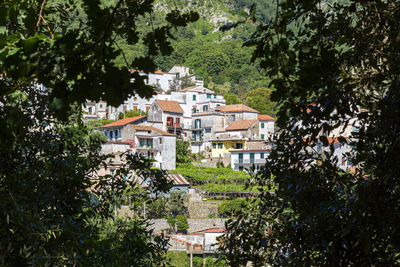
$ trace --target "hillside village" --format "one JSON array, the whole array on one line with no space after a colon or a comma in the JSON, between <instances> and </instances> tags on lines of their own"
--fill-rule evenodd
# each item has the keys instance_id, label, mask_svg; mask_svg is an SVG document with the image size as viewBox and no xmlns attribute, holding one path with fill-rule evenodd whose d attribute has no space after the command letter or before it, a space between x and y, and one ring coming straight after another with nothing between
<instances>
[{"instance_id":1,"label":"hillside village","mask_svg":"<svg viewBox=\"0 0 400 267\"><path fill-rule=\"evenodd\" d=\"M244 185L249 179L249 174L258 172L267 164L269 155L274 147L274 139L279 132L275 125L275 119L243 104L226 105L223 95L206 88L194 75L190 75L188 68L176 66L166 73L160 71L148 74L148 83L159 89L154 96L148 99L133 95L118 107L112 107L103 102L96 103L88 102L84 107L86 121L103 119L116 120L109 123L97 125L97 130L106 135L107 141L102 147L102 153L115 155L117 159L102 170L102 175L109 174L113 175L124 163L123 153L136 153L152 161L152 166L169 172L167 179L172 182L171 195L174 191L185 194L184 206L189 207L187 214L189 218L187 229L188 235L170 233L170 250L185 251L191 255L200 254L205 257L214 253L218 247L215 243L217 237L224 234L224 218L209 219L211 217L229 217L221 211L221 205L229 205L235 201L244 202L242 197L257 196L257 189L245 189ZM335 136L339 135L351 137L353 131L357 131L357 121L353 119L351 124L341 126L327 136L327 142L333 147L338 167L344 170L353 169L348 153L351 147L346 143L341 143ZM200 160L193 163L177 164L177 140L188 142L189 154L198 155ZM306 162L302 164L318 164L318 156L328 151L322 142L315 144L311 143L304 153L316 154L314 162ZM172 81L175 83L185 76L190 78L195 85L176 90L171 90ZM220 179L214 173L211 178L207 172L216 167L233 170L231 174ZM164 229L170 229L165 217L155 220L155 230L160 232ZM129 117L118 120L119 114L134 111L144 115ZM142 188L146 188L155 177L149 177L138 182ZM296 127L307 127L304 123L298 122ZM312 105L306 112L312 113ZM194 175L191 168L197 168ZM142 213L146 216L145 207ZM303 142L308 142L306 136Z\"/></svg>"}]
</instances>

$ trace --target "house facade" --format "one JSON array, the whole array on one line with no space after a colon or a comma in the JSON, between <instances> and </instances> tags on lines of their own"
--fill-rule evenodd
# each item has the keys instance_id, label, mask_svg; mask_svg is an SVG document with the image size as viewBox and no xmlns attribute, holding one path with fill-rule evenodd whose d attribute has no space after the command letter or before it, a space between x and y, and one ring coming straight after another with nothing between
<instances>
[{"instance_id":1,"label":"house facade","mask_svg":"<svg viewBox=\"0 0 400 267\"><path fill-rule=\"evenodd\" d=\"M154 127L164 131L175 135L179 138L184 137L183 126L183 116L184 112L183 110L177 101L161 100L156 100L152 105L149 111L148 119L147 124Z\"/></svg>"},{"instance_id":2,"label":"house facade","mask_svg":"<svg viewBox=\"0 0 400 267\"><path fill-rule=\"evenodd\" d=\"M146 116L137 116L135 117L131 117L116 121L105 125L100 127L101 130L105 135L109 141L118 141L127 140L131 137L130 136L126 136L124 135L122 130L125 126L130 125L130 124L135 125L143 123L147 120Z\"/></svg>"}]
</instances>

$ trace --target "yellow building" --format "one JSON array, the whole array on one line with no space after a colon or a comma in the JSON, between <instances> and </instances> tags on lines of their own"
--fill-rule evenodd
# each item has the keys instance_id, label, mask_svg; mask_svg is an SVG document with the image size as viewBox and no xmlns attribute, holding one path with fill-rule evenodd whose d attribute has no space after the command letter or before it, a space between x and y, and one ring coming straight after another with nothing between
<instances>
[{"instance_id":1,"label":"yellow building","mask_svg":"<svg viewBox=\"0 0 400 267\"><path fill-rule=\"evenodd\" d=\"M228 150L235 149L241 149L246 148L246 139L234 139L236 140L228 139L222 140L224 139L220 140L213 140L212 143L212 148L211 152L212 154L212 158L219 158L226 157L231 152Z\"/></svg>"}]
</instances>

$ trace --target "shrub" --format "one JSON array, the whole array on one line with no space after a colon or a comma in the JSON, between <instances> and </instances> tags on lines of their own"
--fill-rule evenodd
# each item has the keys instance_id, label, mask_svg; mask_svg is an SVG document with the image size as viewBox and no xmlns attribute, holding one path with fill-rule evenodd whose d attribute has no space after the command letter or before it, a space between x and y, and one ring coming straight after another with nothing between
<instances>
[{"instance_id":1,"label":"shrub","mask_svg":"<svg viewBox=\"0 0 400 267\"><path fill-rule=\"evenodd\" d=\"M189 228L189 226L188 221L186 216L182 215L177 215L176 218L176 224L178 231L187 232L187 231Z\"/></svg>"},{"instance_id":2,"label":"shrub","mask_svg":"<svg viewBox=\"0 0 400 267\"><path fill-rule=\"evenodd\" d=\"M241 198L237 198L237 199L223 201L223 202L218 208L218 210L221 216L224 217L232 217L239 213L244 207L248 206L248 201L247 203L246 199Z\"/></svg>"}]
</instances>

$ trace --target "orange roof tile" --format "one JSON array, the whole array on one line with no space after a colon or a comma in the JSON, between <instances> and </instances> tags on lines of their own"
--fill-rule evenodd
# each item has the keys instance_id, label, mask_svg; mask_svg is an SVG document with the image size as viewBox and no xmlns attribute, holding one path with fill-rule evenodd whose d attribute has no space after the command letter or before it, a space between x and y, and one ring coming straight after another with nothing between
<instances>
[{"instance_id":1,"label":"orange roof tile","mask_svg":"<svg viewBox=\"0 0 400 267\"><path fill-rule=\"evenodd\" d=\"M166 132L152 126L138 125L131 125L135 130L142 131L154 131L164 136L174 136L173 134L169 133Z\"/></svg>"},{"instance_id":2,"label":"orange roof tile","mask_svg":"<svg viewBox=\"0 0 400 267\"><path fill-rule=\"evenodd\" d=\"M222 112L254 112L258 112L258 111L254 109L243 104L233 104L235 105L230 105L220 106L216 108Z\"/></svg>"},{"instance_id":3,"label":"orange roof tile","mask_svg":"<svg viewBox=\"0 0 400 267\"><path fill-rule=\"evenodd\" d=\"M153 73L159 74L163 74L164 73L160 70L157 70Z\"/></svg>"},{"instance_id":4,"label":"orange roof tile","mask_svg":"<svg viewBox=\"0 0 400 267\"><path fill-rule=\"evenodd\" d=\"M177 101L160 100L156 100L157 104L158 103L162 110L166 112L181 113L183 114L184 112L183 110Z\"/></svg>"},{"instance_id":5,"label":"orange roof tile","mask_svg":"<svg viewBox=\"0 0 400 267\"><path fill-rule=\"evenodd\" d=\"M116 127L123 126L130 123L135 122L135 121L140 120L146 117L147 116L135 116L137 117L132 117L126 118L110 123L103 126L101 126L101 128Z\"/></svg>"},{"instance_id":6,"label":"orange roof tile","mask_svg":"<svg viewBox=\"0 0 400 267\"><path fill-rule=\"evenodd\" d=\"M267 121L274 120L276 119L271 116L262 114L258 114L258 120L263 121Z\"/></svg>"},{"instance_id":7,"label":"orange roof tile","mask_svg":"<svg viewBox=\"0 0 400 267\"><path fill-rule=\"evenodd\" d=\"M245 120L241 121L237 121L233 122L225 129L226 131L241 130L246 130L248 129L258 121L256 120Z\"/></svg>"}]
</instances>

